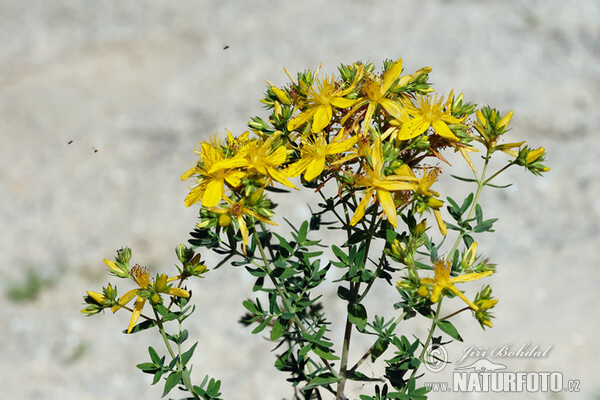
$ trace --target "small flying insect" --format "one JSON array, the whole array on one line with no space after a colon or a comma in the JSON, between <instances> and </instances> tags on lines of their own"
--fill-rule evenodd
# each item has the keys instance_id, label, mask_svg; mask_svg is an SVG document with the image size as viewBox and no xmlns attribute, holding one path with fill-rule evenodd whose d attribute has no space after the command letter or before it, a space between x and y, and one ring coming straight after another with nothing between
<instances>
[{"instance_id":1,"label":"small flying insect","mask_svg":"<svg viewBox=\"0 0 600 400\"><path fill-rule=\"evenodd\" d=\"M229 49L230 46L229 45L225 45L223 48L223 50L225 50Z\"/></svg>"}]
</instances>

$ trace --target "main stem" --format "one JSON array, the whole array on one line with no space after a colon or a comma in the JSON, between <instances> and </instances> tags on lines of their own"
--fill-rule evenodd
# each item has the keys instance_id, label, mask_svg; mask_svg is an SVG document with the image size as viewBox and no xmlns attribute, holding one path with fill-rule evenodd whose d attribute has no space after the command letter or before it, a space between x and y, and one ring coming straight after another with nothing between
<instances>
[{"instance_id":1,"label":"main stem","mask_svg":"<svg viewBox=\"0 0 600 400\"><path fill-rule=\"evenodd\" d=\"M345 384L347 380L348 356L352 331L352 324L349 319L349 314L347 314L343 344L340 365L340 378L337 389L336 400L342 400L343 393L345 388ZM372 239L375 233L377 216L377 208L375 208L373 213L369 230L369 235L365 247L365 252L363 264L366 264ZM350 282L350 290L349 298L351 302L355 302L359 290L360 282Z\"/></svg>"},{"instance_id":2,"label":"main stem","mask_svg":"<svg viewBox=\"0 0 600 400\"><path fill-rule=\"evenodd\" d=\"M272 274L272 269L270 268L270 264L266 256L264 249L257 231L254 228L254 233L256 237L257 246L261 255L264 265L266 271L279 296L284 304L286 311L292 313L292 308L286 295L283 290L275 279ZM302 323L298 316L294 313L292 320L299 329L304 333L309 333ZM337 374L329 362L325 358L320 357L322 361L334 376L338 376Z\"/></svg>"},{"instance_id":3,"label":"main stem","mask_svg":"<svg viewBox=\"0 0 600 400\"><path fill-rule=\"evenodd\" d=\"M164 326L161 319L156 310L153 309L158 327L166 347L172 359L178 358L177 367L178 371L182 371L182 379L185 385L189 392L193 395L195 399L200 400L200 398L193 389L193 387L188 375L184 373L182 364L181 363L181 349L178 343L178 355L176 356L170 344L165 331ZM179 334L181 334L181 322L179 325Z\"/></svg>"}]
</instances>

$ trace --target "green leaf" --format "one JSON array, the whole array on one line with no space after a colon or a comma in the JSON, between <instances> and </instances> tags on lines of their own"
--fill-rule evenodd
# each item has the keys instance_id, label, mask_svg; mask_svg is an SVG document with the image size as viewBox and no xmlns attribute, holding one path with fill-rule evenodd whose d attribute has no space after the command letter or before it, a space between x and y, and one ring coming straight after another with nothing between
<instances>
[{"instance_id":1,"label":"green leaf","mask_svg":"<svg viewBox=\"0 0 600 400\"><path fill-rule=\"evenodd\" d=\"M373 348L371 352L371 361L373 362L383 354L387 349L389 345L389 342L381 337L380 336L374 345Z\"/></svg>"},{"instance_id":2,"label":"green leaf","mask_svg":"<svg viewBox=\"0 0 600 400\"><path fill-rule=\"evenodd\" d=\"M455 175L451 174L452 177L459 180L467 182L477 182L477 180L473 178L468 178L462 177Z\"/></svg>"},{"instance_id":3,"label":"green leaf","mask_svg":"<svg viewBox=\"0 0 600 400\"><path fill-rule=\"evenodd\" d=\"M300 245L304 244L305 240L306 241L308 230L308 221L304 221L301 226L298 232L297 240Z\"/></svg>"},{"instance_id":4,"label":"green leaf","mask_svg":"<svg viewBox=\"0 0 600 400\"><path fill-rule=\"evenodd\" d=\"M334 245L332 247L333 254L334 253L339 260L346 264L350 263L349 262L348 258L345 252L338 247Z\"/></svg>"},{"instance_id":5,"label":"green leaf","mask_svg":"<svg viewBox=\"0 0 600 400\"><path fill-rule=\"evenodd\" d=\"M279 244L281 248L282 247L286 250L287 250L289 254L293 254L293 250L286 239L274 232L273 231L273 235L279 240Z\"/></svg>"},{"instance_id":6,"label":"green leaf","mask_svg":"<svg viewBox=\"0 0 600 400\"><path fill-rule=\"evenodd\" d=\"M356 325L358 329L362 331L366 327L367 323L367 312L365 307L361 304L348 304L347 311L349 315L349 320L352 324Z\"/></svg>"},{"instance_id":7,"label":"green leaf","mask_svg":"<svg viewBox=\"0 0 600 400\"><path fill-rule=\"evenodd\" d=\"M321 386L329 385L338 382L338 379L332 374L328 373L326 374L322 374L310 380L308 384L304 387L304 390L307 390Z\"/></svg>"},{"instance_id":8,"label":"green leaf","mask_svg":"<svg viewBox=\"0 0 600 400\"><path fill-rule=\"evenodd\" d=\"M313 352L319 356L320 357L326 360L339 360L339 357L333 354L330 350L325 348L325 349L320 346L316 346L312 348Z\"/></svg>"},{"instance_id":9,"label":"green leaf","mask_svg":"<svg viewBox=\"0 0 600 400\"><path fill-rule=\"evenodd\" d=\"M470 193L465 200L464 200L460 210L462 215L463 214L464 214L472 203L474 197L474 193Z\"/></svg>"},{"instance_id":10,"label":"green leaf","mask_svg":"<svg viewBox=\"0 0 600 400\"><path fill-rule=\"evenodd\" d=\"M181 380L182 375L182 371L176 371L174 372L173 372L167 377L162 397L163 397L169 393Z\"/></svg>"},{"instance_id":11,"label":"green leaf","mask_svg":"<svg viewBox=\"0 0 600 400\"><path fill-rule=\"evenodd\" d=\"M254 303L248 300L244 300L242 304L245 308L253 314L255 315L259 315L261 314L256 307Z\"/></svg>"},{"instance_id":12,"label":"green leaf","mask_svg":"<svg viewBox=\"0 0 600 400\"><path fill-rule=\"evenodd\" d=\"M150 346L149 348L148 346L148 351L151 359L154 363L158 365L161 364L161 360L158 354L154 348Z\"/></svg>"},{"instance_id":13,"label":"green leaf","mask_svg":"<svg viewBox=\"0 0 600 400\"><path fill-rule=\"evenodd\" d=\"M160 369L154 374L153 379L152 385L154 385L159 382L159 381L163 374L163 370L161 369Z\"/></svg>"},{"instance_id":14,"label":"green leaf","mask_svg":"<svg viewBox=\"0 0 600 400\"><path fill-rule=\"evenodd\" d=\"M157 366L155 363L147 362L145 363L141 363L136 365L137 368L145 372L151 371L151 373L154 373L155 370L156 372Z\"/></svg>"},{"instance_id":15,"label":"green leaf","mask_svg":"<svg viewBox=\"0 0 600 400\"><path fill-rule=\"evenodd\" d=\"M279 339L283 336L286 331L287 323L288 321L284 320L282 323L282 318L277 318L274 323L271 332L270 337L271 341L275 341Z\"/></svg>"},{"instance_id":16,"label":"green leaf","mask_svg":"<svg viewBox=\"0 0 600 400\"><path fill-rule=\"evenodd\" d=\"M135 333L154 327L157 323L153 320L144 320L132 328L131 334ZM123 333L127 333L127 329L123 330Z\"/></svg>"},{"instance_id":17,"label":"green leaf","mask_svg":"<svg viewBox=\"0 0 600 400\"><path fill-rule=\"evenodd\" d=\"M255 328L252 332L254 334L256 334L260 332L265 329L265 328L269 323L273 317L271 316L267 316L260 324L260 325Z\"/></svg>"},{"instance_id":18,"label":"green leaf","mask_svg":"<svg viewBox=\"0 0 600 400\"><path fill-rule=\"evenodd\" d=\"M441 320L437 322L437 326L444 332L454 339L462 342L463 340L457 330L451 322L446 320Z\"/></svg>"},{"instance_id":19,"label":"green leaf","mask_svg":"<svg viewBox=\"0 0 600 400\"><path fill-rule=\"evenodd\" d=\"M339 286L337 290L337 294L339 298L340 298L343 300L348 301L350 296L350 292L348 288L341 286Z\"/></svg>"},{"instance_id":20,"label":"green leaf","mask_svg":"<svg viewBox=\"0 0 600 400\"><path fill-rule=\"evenodd\" d=\"M182 363L184 366L188 363L191 358L198 343L197 341L190 349L183 353L181 357Z\"/></svg>"},{"instance_id":21,"label":"green leaf","mask_svg":"<svg viewBox=\"0 0 600 400\"><path fill-rule=\"evenodd\" d=\"M187 340L189 336L189 333L187 329L184 329L178 337L176 343L181 344L185 342L185 340Z\"/></svg>"}]
</instances>

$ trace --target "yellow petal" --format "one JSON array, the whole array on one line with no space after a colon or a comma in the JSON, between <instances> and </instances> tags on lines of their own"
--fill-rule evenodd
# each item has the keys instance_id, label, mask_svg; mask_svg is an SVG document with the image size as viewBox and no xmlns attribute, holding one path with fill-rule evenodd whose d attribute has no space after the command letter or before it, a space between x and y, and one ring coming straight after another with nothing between
<instances>
[{"instance_id":1,"label":"yellow petal","mask_svg":"<svg viewBox=\"0 0 600 400\"><path fill-rule=\"evenodd\" d=\"M189 170L182 174L181 179L182 181L186 180L192 176L197 172L197 167L194 167L190 169Z\"/></svg>"},{"instance_id":2,"label":"yellow petal","mask_svg":"<svg viewBox=\"0 0 600 400\"><path fill-rule=\"evenodd\" d=\"M171 288L169 288L165 293L169 295L174 296L180 297L189 298L190 295L189 292L183 289L175 287Z\"/></svg>"},{"instance_id":3,"label":"yellow petal","mask_svg":"<svg viewBox=\"0 0 600 400\"><path fill-rule=\"evenodd\" d=\"M247 227L243 218L243 216L239 216L237 219L240 231L242 235L243 242L243 246L242 249L244 253L245 254L246 254L246 250L249 234L248 228Z\"/></svg>"},{"instance_id":4,"label":"yellow petal","mask_svg":"<svg viewBox=\"0 0 600 400\"><path fill-rule=\"evenodd\" d=\"M478 245L478 243L474 241L468 250L465 254L463 258L463 263L467 269L468 268L471 267L475 259Z\"/></svg>"},{"instance_id":5,"label":"yellow petal","mask_svg":"<svg viewBox=\"0 0 600 400\"><path fill-rule=\"evenodd\" d=\"M136 301L133 309L129 324L127 331L127 333L131 333L131 331L135 325L141 314L141 312L143 308L146 301L146 299L139 297Z\"/></svg>"},{"instance_id":6,"label":"yellow petal","mask_svg":"<svg viewBox=\"0 0 600 400\"><path fill-rule=\"evenodd\" d=\"M204 187L203 185L199 185L195 187L194 187L186 197L184 202L186 207L189 207L199 201L202 196L204 193Z\"/></svg>"},{"instance_id":7,"label":"yellow petal","mask_svg":"<svg viewBox=\"0 0 600 400\"><path fill-rule=\"evenodd\" d=\"M206 207L212 207L217 206L223 196L224 190L224 184L222 180L217 179L213 179L207 184L206 189L202 198L202 205Z\"/></svg>"},{"instance_id":8,"label":"yellow petal","mask_svg":"<svg viewBox=\"0 0 600 400\"><path fill-rule=\"evenodd\" d=\"M424 132L429 128L430 124L421 117L416 117L403 124L397 136L397 140L408 140L418 136Z\"/></svg>"},{"instance_id":9,"label":"yellow petal","mask_svg":"<svg viewBox=\"0 0 600 400\"><path fill-rule=\"evenodd\" d=\"M314 113L314 110L310 110L302 113L288 121L287 128L290 132L296 129L307 122L311 119Z\"/></svg>"},{"instance_id":10,"label":"yellow petal","mask_svg":"<svg viewBox=\"0 0 600 400\"><path fill-rule=\"evenodd\" d=\"M498 122L497 127L497 128L501 128L507 126L510 122L512 118L513 114L513 112L512 110L509 112Z\"/></svg>"},{"instance_id":11,"label":"yellow petal","mask_svg":"<svg viewBox=\"0 0 600 400\"><path fill-rule=\"evenodd\" d=\"M463 275L456 277L450 278L449 282L454 283L467 282L476 280L489 276L493 274L493 271L485 271L487 272L477 273L471 273Z\"/></svg>"},{"instance_id":12,"label":"yellow petal","mask_svg":"<svg viewBox=\"0 0 600 400\"><path fill-rule=\"evenodd\" d=\"M455 287L451 285L447 287L447 288L464 301L467 305L475 311L477 311L480 309L470 300L459 290Z\"/></svg>"},{"instance_id":13,"label":"yellow petal","mask_svg":"<svg viewBox=\"0 0 600 400\"><path fill-rule=\"evenodd\" d=\"M386 93L390 88L394 82L398 79L402 71L402 60L401 58L392 63L385 73L383 82L381 86L381 90L382 94Z\"/></svg>"},{"instance_id":14,"label":"yellow petal","mask_svg":"<svg viewBox=\"0 0 600 400\"><path fill-rule=\"evenodd\" d=\"M397 229L397 216L396 209L393 198L390 192L386 190L379 189L377 192L377 196L385 214L389 222Z\"/></svg>"},{"instance_id":15,"label":"yellow petal","mask_svg":"<svg viewBox=\"0 0 600 400\"><path fill-rule=\"evenodd\" d=\"M139 289L132 289L123 295L119 300L119 304L124 305L125 305L131 301L131 300L137 296L138 290Z\"/></svg>"},{"instance_id":16,"label":"yellow petal","mask_svg":"<svg viewBox=\"0 0 600 400\"><path fill-rule=\"evenodd\" d=\"M327 105L322 105L317 107L315 112L311 132L316 133L321 131L330 123L332 116L332 110L331 106Z\"/></svg>"},{"instance_id":17,"label":"yellow petal","mask_svg":"<svg viewBox=\"0 0 600 400\"><path fill-rule=\"evenodd\" d=\"M97 303L100 304L106 300L107 300L105 296L103 294L96 292L90 291L85 292Z\"/></svg>"},{"instance_id":18,"label":"yellow petal","mask_svg":"<svg viewBox=\"0 0 600 400\"><path fill-rule=\"evenodd\" d=\"M311 181L317 177L321 174L324 168L325 164L325 155L313 158L305 172L304 177L307 181Z\"/></svg>"},{"instance_id":19,"label":"yellow petal","mask_svg":"<svg viewBox=\"0 0 600 400\"><path fill-rule=\"evenodd\" d=\"M436 134L445 138L453 141L457 141L459 140L449 128L446 123L441 120L435 120L433 121L432 122L432 126Z\"/></svg>"},{"instance_id":20,"label":"yellow petal","mask_svg":"<svg viewBox=\"0 0 600 400\"><path fill-rule=\"evenodd\" d=\"M114 262L107 259L104 259L105 264L110 268L110 270L114 271L114 272L122 274L123 272Z\"/></svg>"},{"instance_id":21,"label":"yellow petal","mask_svg":"<svg viewBox=\"0 0 600 400\"><path fill-rule=\"evenodd\" d=\"M341 97L334 97L331 101L332 105L338 108L348 108L354 105L358 100L358 99L354 100Z\"/></svg>"},{"instance_id":22,"label":"yellow petal","mask_svg":"<svg viewBox=\"0 0 600 400\"><path fill-rule=\"evenodd\" d=\"M441 234L446 237L447 231L447 227L442 217L440 212L436 209L434 209L434 215L439 229Z\"/></svg>"},{"instance_id":23,"label":"yellow petal","mask_svg":"<svg viewBox=\"0 0 600 400\"><path fill-rule=\"evenodd\" d=\"M355 211L355 213L351 221L350 220L350 225L353 226L364 216L366 209L371 199L372 194L374 190L368 190L365 194L365 195L357 207Z\"/></svg>"},{"instance_id":24,"label":"yellow petal","mask_svg":"<svg viewBox=\"0 0 600 400\"><path fill-rule=\"evenodd\" d=\"M442 290L442 286L438 285L434 285L430 299L430 300L432 303L436 303L438 301Z\"/></svg>"}]
</instances>

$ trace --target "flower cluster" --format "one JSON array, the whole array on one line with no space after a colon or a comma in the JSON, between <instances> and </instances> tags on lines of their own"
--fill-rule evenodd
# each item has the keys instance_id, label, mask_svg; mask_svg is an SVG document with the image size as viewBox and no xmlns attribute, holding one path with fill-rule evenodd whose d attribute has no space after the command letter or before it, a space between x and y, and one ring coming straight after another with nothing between
<instances>
[{"instance_id":1,"label":"flower cluster","mask_svg":"<svg viewBox=\"0 0 600 400\"><path fill-rule=\"evenodd\" d=\"M499 149L512 157L507 166L520 165L537 174L549 170L542 164L546 151L542 148L534 150L524 146L524 142L498 144L512 117L512 111L503 116L496 110L486 107L479 109L452 91L447 97L435 93L428 80L432 68L426 67L411 74L403 74L402 59L384 62L384 72L376 73L372 64L357 63L339 66L339 76L326 76L308 71L298 74L296 80L285 70L292 83L281 88L269 83L266 95L262 101L271 112L268 122L256 116L249 124L253 134L246 132L237 137L227 133L227 140L214 139L201 143L197 151L200 158L181 178L194 178L196 182L185 200L186 207L198 202L202 205L199 229L234 229L240 232L243 242L242 249L245 254L252 227L258 223L276 224L272 221L274 204L266 195L276 183L291 189L298 189L290 179L301 176L301 185L319 190L330 182L337 186L337 192L353 213L346 222L351 227L363 222L366 211L371 209L394 228L398 229L398 215L420 215L432 212L441 234L446 235L447 228L440 211L444 204L438 192L431 189L442 169L432 164L447 163L441 151L450 148L460 153L476 175L477 171L468 153L481 151L473 145L481 143L488 157ZM450 270L446 261L435 262L435 285L431 300L435 302L444 287L456 294L461 293L447 282L473 280L471 275L449 278ZM434 283L433 278L424 278L422 284ZM477 310L472 301L467 301L471 308Z\"/></svg>"},{"instance_id":2,"label":"flower cluster","mask_svg":"<svg viewBox=\"0 0 600 400\"><path fill-rule=\"evenodd\" d=\"M339 67L337 75L325 75L307 70L294 77L282 88L269 82L262 102L270 113L268 118L254 117L248 124L250 130L237 135L229 134L200 143L196 150L199 157L181 179L194 179L184 205L200 204L199 221L188 243L212 250L223 258L213 269L225 264L244 267L256 280L252 289L268 299L246 299L241 303L247 312L239 322L254 327L252 334L270 329L270 341L277 342L276 369L290 374L295 399L323 398L327 393L344 400L348 381L385 382L382 388L375 386L375 396L360 395L361 400L426 398L427 388L415 386L428 349L450 342L434 333L438 329L454 340L463 340L450 319L459 313L469 311L482 328L492 328L493 309L497 303L488 284L472 297L458 287L494 275L497 266L479 254L475 236L492 231L496 218L486 218L479 202L483 188L504 188L491 182L515 164L539 176L550 169L544 165L546 150L504 140L514 112L502 113L488 106L479 108L451 90L447 95L436 93L429 83L430 67L424 67L412 73L404 73L402 59L385 61L382 72L376 72L373 64L356 63ZM192 385L189 363L197 343L184 352L181 345L189 336L182 324L195 310L188 303L192 294L182 285L188 277L200 277L208 270L194 249L180 245L175 251L182 264L174 278L161 273L152 281L148 267L129 266L130 249L120 249L114 261L104 260L112 275L135 282L136 287L118 298L116 287L109 284L99 292L87 291L85 314L94 315L105 309L131 311L127 334L157 327L172 361L149 348L150 361L137 366L143 371L154 375L154 384L165 376L164 396L176 387L191 394L194 399L220 400L220 381L206 377L200 386ZM277 222L273 192L294 192L303 186L319 196L318 210L311 210L311 217L281 236L267 228ZM327 271L334 266L343 272L333 283L338 298L347 303L343 341L337 345L327 337L330 329L321 304L323 290L316 296L313 290L326 282ZM471 188L462 202L442 195L434 185L451 165L446 159L448 150L459 154L473 173L467 177L451 175ZM385 281L398 294L398 302L371 318L363 300L378 281ZM398 325L418 315L431 320L426 339L409 339L398 332ZM374 344L352 365L349 341L354 331L374 336ZM395 348L381 379L369 377L358 369L365 360L377 361L390 348ZM314 236L324 226L341 234L332 236L325 266L323 246ZM165 323L177 320L179 325L177 333L167 334ZM442 307L463 307L442 317ZM154 315L142 315L143 307L149 303ZM162 304L165 296L171 297L168 305ZM500 154L504 166L495 164Z\"/></svg>"}]
</instances>

